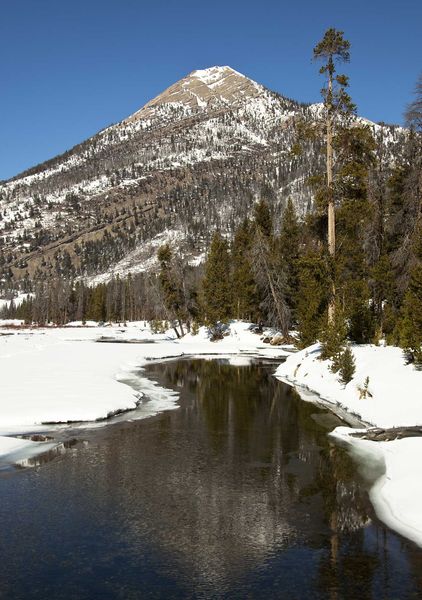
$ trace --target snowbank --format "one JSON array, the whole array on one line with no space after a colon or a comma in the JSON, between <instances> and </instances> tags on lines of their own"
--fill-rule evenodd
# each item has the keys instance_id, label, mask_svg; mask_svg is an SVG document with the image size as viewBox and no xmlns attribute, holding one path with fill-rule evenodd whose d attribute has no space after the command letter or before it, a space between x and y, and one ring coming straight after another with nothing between
<instances>
[{"instance_id":1,"label":"snowbank","mask_svg":"<svg viewBox=\"0 0 422 600\"><path fill-rule=\"evenodd\" d=\"M347 428L337 428L331 435L349 445L351 453L364 468L366 477L375 481L372 485L369 495L378 517L392 529L422 546L422 512L421 508L422 494L422 479L420 475L420 466L422 455L422 438L407 438L386 442L376 442L350 437L351 430ZM379 476L370 476L379 472Z\"/></svg>"},{"instance_id":2,"label":"snowbank","mask_svg":"<svg viewBox=\"0 0 422 600\"><path fill-rule=\"evenodd\" d=\"M422 424L422 372L415 370L413 366L404 364L402 349L395 347L380 347L372 345L352 346L356 364L355 374L351 382L345 386L339 382L338 374L332 373L329 368L330 361L319 361L320 345L316 344L289 357L276 371L276 377L300 387L303 387L320 395L325 401L342 405L350 412L360 416L362 420L380 427L389 427ZM364 388L366 377L370 377L368 389L371 395L361 399L360 390Z\"/></svg>"},{"instance_id":3,"label":"snowbank","mask_svg":"<svg viewBox=\"0 0 422 600\"><path fill-rule=\"evenodd\" d=\"M183 355L236 354L256 354L264 356L284 356L287 350L262 344L259 336L249 331L246 323L232 323L229 335L219 342L210 342L204 327L196 336L190 334L179 340L175 339L174 333L170 331L163 334L153 334L146 323L140 322L125 326L81 327L11 330L6 331L10 335L0 336L0 434L7 435L45 429L45 424L58 423L97 421L122 412L136 409L135 416L140 417L148 416L177 406L177 394L154 385L143 377L140 369L147 360L175 357Z\"/></svg>"},{"instance_id":4,"label":"snowbank","mask_svg":"<svg viewBox=\"0 0 422 600\"><path fill-rule=\"evenodd\" d=\"M404 364L402 350L396 347L380 347L369 345L352 347L356 365L355 375L346 387L339 382L338 375L331 373L329 361L319 361L320 346L316 344L289 357L276 371L276 376L282 380L297 386L299 393L304 390L318 395L324 403L340 406L372 425L385 428L422 424L422 372L415 370L413 366ZM420 464L422 460L422 438L408 438L387 442L377 442L351 437L349 428L338 428L331 434L346 443L360 465L367 471L372 484L370 495L378 517L393 529L422 546L422 480L420 476ZM369 380L368 390L370 395L362 396L367 376Z\"/></svg>"}]
</instances>

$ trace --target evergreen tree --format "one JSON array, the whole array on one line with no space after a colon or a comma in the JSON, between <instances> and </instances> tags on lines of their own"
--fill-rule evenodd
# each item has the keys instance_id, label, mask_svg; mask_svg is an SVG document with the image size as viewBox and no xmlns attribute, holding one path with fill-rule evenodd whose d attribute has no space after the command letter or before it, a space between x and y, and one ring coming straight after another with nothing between
<instances>
[{"instance_id":1,"label":"evergreen tree","mask_svg":"<svg viewBox=\"0 0 422 600\"><path fill-rule=\"evenodd\" d=\"M372 217L371 206L368 197L368 182L369 170L374 164L374 154L375 144L370 129L364 125L354 127L338 128L334 143L340 163L336 175L336 194L338 199L337 216L337 237L338 245L335 266L335 271L337 304L350 324L350 338L359 343L368 343L372 341L375 331L374 309L368 284L369 268L365 246L368 227Z\"/></svg>"},{"instance_id":2,"label":"evergreen tree","mask_svg":"<svg viewBox=\"0 0 422 600\"><path fill-rule=\"evenodd\" d=\"M106 287L103 283L95 287L91 295L88 310L88 318L97 321L106 321Z\"/></svg>"},{"instance_id":3,"label":"evergreen tree","mask_svg":"<svg viewBox=\"0 0 422 600\"><path fill-rule=\"evenodd\" d=\"M347 332L347 325L343 314L337 306L334 321L328 322L321 332L320 335L321 347L320 360L326 360L328 359L333 361L334 372L338 370L338 360L346 342Z\"/></svg>"},{"instance_id":4,"label":"evergreen tree","mask_svg":"<svg viewBox=\"0 0 422 600\"><path fill-rule=\"evenodd\" d=\"M299 224L294 206L290 197L283 213L281 228L279 239L280 265L280 269L285 273L286 281L286 301L294 315L296 307L298 284L298 263L300 252L300 241L301 237Z\"/></svg>"},{"instance_id":5,"label":"evergreen tree","mask_svg":"<svg viewBox=\"0 0 422 600\"><path fill-rule=\"evenodd\" d=\"M326 282L327 280L327 269L325 260L321 254L310 251L298 260L298 288L296 313L298 332L297 344L299 348L304 348L316 342L320 333L328 303L328 298Z\"/></svg>"},{"instance_id":6,"label":"evergreen tree","mask_svg":"<svg viewBox=\"0 0 422 600\"><path fill-rule=\"evenodd\" d=\"M258 203L254 205L254 222L256 227L264 238L268 240L272 239L273 230L273 226L271 214L268 202L264 199L261 199Z\"/></svg>"},{"instance_id":7,"label":"evergreen tree","mask_svg":"<svg viewBox=\"0 0 422 600\"><path fill-rule=\"evenodd\" d=\"M340 381L346 386L352 379L355 372L355 361L353 353L348 346L340 353L338 360L338 370L340 377Z\"/></svg>"},{"instance_id":8,"label":"evergreen tree","mask_svg":"<svg viewBox=\"0 0 422 600\"><path fill-rule=\"evenodd\" d=\"M206 262L205 263L205 272L202 284L202 306L205 322L212 327L219 322L227 322L232 315L231 273L230 262L230 258L227 241L217 231L213 236Z\"/></svg>"},{"instance_id":9,"label":"evergreen tree","mask_svg":"<svg viewBox=\"0 0 422 600\"><path fill-rule=\"evenodd\" d=\"M345 287L346 293L349 294L345 303L345 313L348 317L349 329L349 335L350 339L359 344L371 343L375 338L376 327L377 323L371 302L369 287L365 279L359 280L355 280Z\"/></svg>"},{"instance_id":10,"label":"evergreen tree","mask_svg":"<svg viewBox=\"0 0 422 600\"><path fill-rule=\"evenodd\" d=\"M344 117L353 112L355 107L346 91L348 84L348 78L344 75L336 74L336 62L350 62L350 43L343 38L343 32L330 28L326 32L323 38L314 49L313 54L315 60L321 60L325 62L320 69L320 74L326 75L327 87L322 90L325 115L326 163L326 198L328 222L327 231L329 257L334 261L336 252L335 225L334 163L334 153L333 136L335 131L336 121L339 117ZM335 283L333 278L331 282L331 296L328 314L329 321L334 321L335 301Z\"/></svg>"},{"instance_id":11,"label":"evergreen tree","mask_svg":"<svg viewBox=\"0 0 422 600\"><path fill-rule=\"evenodd\" d=\"M258 319L259 313L257 285L254 277L251 260L251 250L253 239L253 232L251 224L246 217L235 233L232 249L233 275L232 277L233 285L233 313L238 319L253 320Z\"/></svg>"},{"instance_id":12,"label":"evergreen tree","mask_svg":"<svg viewBox=\"0 0 422 600\"><path fill-rule=\"evenodd\" d=\"M409 360L416 363L420 367L422 367L422 216L420 224L416 231L417 237L414 243L416 263L412 269L408 289L405 296L402 311L402 316L400 324L400 345L404 348Z\"/></svg>"},{"instance_id":13,"label":"evergreen tree","mask_svg":"<svg viewBox=\"0 0 422 600\"><path fill-rule=\"evenodd\" d=\"M408 362L413 362L419 366L422 366L422 275L422 266L414 268L408 290L405 296L400 324L399 336L400 344L404 349Z\"/></svg>"},{"instance_id":14,"label":"evergreen tree","mask_svg":"<svg viewBox=\"0 0 422 600\"><path fill-rule=\"evenodd\" d=\"M160 264L160 268L159 279L163 296L163 300L164 306L167 312L166 317L170 319L173 323L173 327L176 333L177 337L184 336L183 321L186 317L186 313L184 310L184 304L183 291L180 278L176 276L173 265L173 255L169 244L165 244L159 248L157 256ZM178 329L175 322L178 322Z\"/></svg>"}]
</instances>

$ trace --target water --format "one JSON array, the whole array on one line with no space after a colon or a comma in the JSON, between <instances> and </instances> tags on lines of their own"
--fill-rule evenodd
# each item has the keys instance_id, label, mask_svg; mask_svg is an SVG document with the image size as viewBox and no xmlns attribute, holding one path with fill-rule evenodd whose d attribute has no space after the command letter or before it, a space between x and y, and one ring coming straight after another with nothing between
<instances>
[{"instance_id":1,"label":"water","mask_svg":"<svg viewBox=\"0 0 422 600\"><path fill-rule=\"evenodd\" d=\"M148 365L147 376L181 393L181 408L142 421L118 424L85 434L85 443L80 441L37 468L4 473L0 480L0 599L39 599L226 598L353 599L422 597L422 551L391 532L376 521L356 469L344 450L330 443L326 433L340 422L329 413L299 399L293 390L273 378L274 364L256 363L249 366L232 366L223 360L180 360Z\"/></svg>"}]
</instances>

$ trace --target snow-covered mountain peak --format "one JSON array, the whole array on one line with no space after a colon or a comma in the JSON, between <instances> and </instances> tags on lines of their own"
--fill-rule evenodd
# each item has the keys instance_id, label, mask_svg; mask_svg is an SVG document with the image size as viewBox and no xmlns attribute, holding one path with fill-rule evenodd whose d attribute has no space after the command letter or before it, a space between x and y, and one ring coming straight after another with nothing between
<instances>
[{"instance_id":1,"label":"snow-covered mountain peak","mask_svg":"<svg viewBox=\"0 0 422 600\"><path fill-rule=\"evenodd\" d=\"M256 97L265 92L265 88L247 77L228 66L215 66L204 69L195 70L168 88L126 120L130 122L151 117L155 110L166 105L178 106L194 112L203 110L210 106L229 106Z\"/></svg>"},{"instance_id":2,"label":"snow-covered mountain peak","mask_svg":"<svg viewBox=\"0 0 422 600\"><path fill-rule=\"evenodd\" d=\"M207 85L212 85L224 79L229 76L234 75L239 77L246 78L244 75L236 71L229 66L215 66L204 69L194 70L188 77L196 78L200 80Z\"/></svg>"}]
</instances>

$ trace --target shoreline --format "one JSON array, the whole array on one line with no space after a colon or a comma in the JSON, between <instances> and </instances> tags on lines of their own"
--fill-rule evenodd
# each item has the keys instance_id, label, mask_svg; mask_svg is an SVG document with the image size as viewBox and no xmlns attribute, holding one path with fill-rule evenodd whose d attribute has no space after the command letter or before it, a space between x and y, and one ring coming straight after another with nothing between
<instances>
[{"instance_id":1,"label":"shoreline","mask_svg":"<svg viewBox=\"0 0 422 600\"><path fill-rule=\"evenodd\" d=\"M401 351L396 348L360 347L352 346L357 364L355 376L347 386L341 386L329 368L329 362L318 359L320 345L316 344L291 356L276 370L275 377L296 389L303 400L322 405L338 416L346 414L345 420L356 428L337 427L329 435L348 450L360 469L366 469L369 464L376 465L379 474L374 478L367 478L370 484L369 497L378 518L394 531L422 547L422 481L418 475L422 458L422 437L406 437L389 441L374 441L353 437L357 427L363 430L379 427L419 426L422 421L422 400L416 404L419 389L413 385L416 380L422 388L422 374L399 362ZM363 379L363 373L368 373L374 393L370 398L360 399L358 395ZM381 385L378 379L380 375L372 366L374 362L370 355L378 356L381 363ZM407 394L404 400L394 397L398 388L404 388ZM390 393L386 398L381 395L386 386L390 386ZM397 371L406 374L400 381L396 379ZM390 370L382 361L383 357L390 360ZM364 419L361 413L372 416L370 420ZM359 401L362 408L360 414L356 411Z\"/></svg>"}]
</instances>

